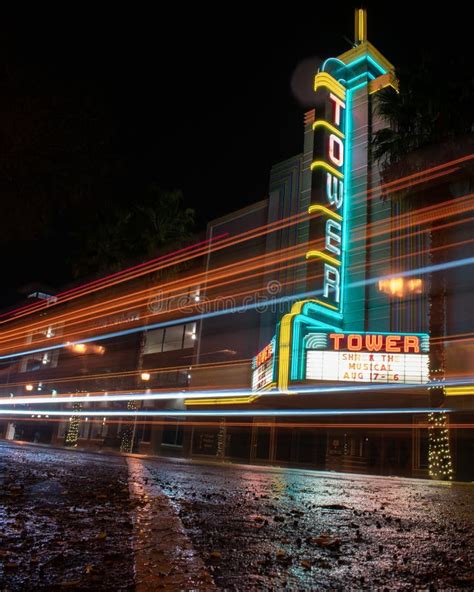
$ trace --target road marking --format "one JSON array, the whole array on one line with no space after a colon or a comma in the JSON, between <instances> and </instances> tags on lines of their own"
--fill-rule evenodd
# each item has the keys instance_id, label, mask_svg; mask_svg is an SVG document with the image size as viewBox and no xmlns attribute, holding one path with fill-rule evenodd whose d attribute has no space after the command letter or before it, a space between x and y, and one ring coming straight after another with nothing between
<instances>
[{"instance_id":1,"label":"road marking","mask_svg":"<svg viewBox=\"0 0 474 592\"><path fill-rule=\"evenodd\" d=\"M153 478L142 461L132 458L127 458L129 473L129 489L131 500L136 505L132 513L133 529L133 545L135 560L135 579L137 592L146 592L158 589L163 590L215 590L216 586L204 563L195 550L185 531L182 522L166 496L154 482Z\"/></svg>"}]
</instances>

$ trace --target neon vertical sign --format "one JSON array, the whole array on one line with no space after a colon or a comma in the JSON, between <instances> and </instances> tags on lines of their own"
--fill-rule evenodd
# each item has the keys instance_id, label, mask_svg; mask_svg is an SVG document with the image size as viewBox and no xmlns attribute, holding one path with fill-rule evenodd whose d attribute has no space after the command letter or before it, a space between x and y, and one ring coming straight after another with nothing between
<instances>
[{"instance_id":1,"label":"neon vertical sign","mask_svg":"<svg viewBox=\"0 0 474 592\"><path fill-rule=\"evenodd\" d=\"M315 90L318 104L323 106L316 109L316 119L313 124L314 138L313 160L311 165L312 177L311 203L308 212L314 215L311 224L311 234L312 248L307 252L306 257L316 269L312 269L311 275L317 276L314 289L318 296L317 303L327 310L342 314L342 297L344 277L343 268L344 235L343 230L344 222L346 138L347 111L346 106L346 90L342 85L326 72L320 72L315 79Z\"/></svg>"}]
</instances>

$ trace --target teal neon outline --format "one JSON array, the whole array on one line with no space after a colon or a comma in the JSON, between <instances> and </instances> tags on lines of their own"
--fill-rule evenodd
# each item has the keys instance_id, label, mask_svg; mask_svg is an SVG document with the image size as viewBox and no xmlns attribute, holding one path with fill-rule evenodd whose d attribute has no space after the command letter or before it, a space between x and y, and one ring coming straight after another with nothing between
<instances>
[{"instance_id":1,"label":"teal neon outline","mask_svg":"<svg viewBox=\"0 0 474 592\"><path fill-rule=\"evenodd\" d=\"M326 65L331 61L335 61L337 62L344 67L347 65L338 58L333 57L329 57L324 61L322 67L321 65L320 71L325 72Z\"/></svg>"},{"instance_id":2,"label":"teal neon outline","mask_svg":"<svg viewBox=\"0 0 474 592\"><path fill-rule=\"evenodd\" d=\"M274 355L273 353L272 368L272 382L275 382L276 378L275 376L276 372L276 359L278 350L277 349L277 337L275 334L270 341L270 344L273 340L273 349Z\"/></svg>"},{"instance_id":3,"label":"teal neon outline","mask_svg":"<svg viewBox=\"0 0 474 592\"><path fill-rule=\"evenodd\" d=\"M338 82L345 85L348 87L351 83L360 78L367 76L370 80L374 80L376 78L369 72L363 72L363 73L356 76L347 81L346 80L342 78L338 79ZM346 88L346 91L350 89Z\"/></svg>"},{"instance_id":4,"label":"teal neon outline","mask_svg":"<svg viewBox=\"0 0 474 592\"><path fill-rule=\"evenodd\" d=\"M350 184L352 181L352 149L352 89L347 89L346 94L346 106L345 137L346 139L344 161L344 193L343 216L343 230L342 234L343 238L341 264L341 272L342 284L340 310L343 318L344 317L345 293L345 289L347 282L347 273L346 268L347 264L348 236L348 204L350 197Z\"/></svg>"},{"instance_id":5,"label":"teal neon outline","mask_svg":"<svg viewBox=\"0 0 474 592\"><path fill-rule=\"evenodd\" d=\"M364 55L351 62L345 65L347 66L345 67L349 68L365 60L369 61L376 69L378 69L381 74L385 74L388 72L369 55Z\"/></svg>"},{"instance_id":6,"label":"teal neon outline","mask_svg":"<svg viewBox=\"0 0 474 592\"><path fill-rule=\"evenodd\" d=\"M316 307L320 308L316 303L308 302L302 306L302 312L295 316L293 320L290 338L291 347L290 352L290 372L289 381L302 380L304 377L306 358L306 352L303 341L301 337L301 331L304 325L310 329L327 329L333 331L338 331L339 329L332 325L319 321L312 317L308 316L308 312L311 313Z\"/></svg>"}]
</instances>

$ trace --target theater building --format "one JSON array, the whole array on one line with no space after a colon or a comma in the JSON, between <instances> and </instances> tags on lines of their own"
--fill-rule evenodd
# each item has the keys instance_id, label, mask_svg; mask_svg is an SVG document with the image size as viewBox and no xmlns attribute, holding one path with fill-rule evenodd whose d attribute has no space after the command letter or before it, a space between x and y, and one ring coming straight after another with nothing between
<instances>
[{"instance_id":1,"label":"theater building","mask_svg":"<svg viewBox=\"0 0 474 592\"><path fill-rule=\"evenodd\" d=\"M196 375L190 386L217 383L252 391L225 401L210 398L186 401L188 409L252 409L257 417L245 427L223 416L220 428L193 427L188 452L195 456L306 466L327 469L410 476L451 478L455 471L455 458L461 458L455 431L446 432L449 415L439 415L438 430L428 430L435 417L409 410L448 407L445 388L428 388L430 378L442 380L446 372L445 355L438 339L430 354L430 330L433 325L434 275L416 273L431 263L432 233L426 231L414 205L391 198L399 186L395 180L389 191L382 185L380 165L371 156L371 143L376 132L387 125L377 113L378 92L388 88L398 92L394 66L367 40L365 10L355 11L355 41L352 50L326 60L314 77L315 108L305 114L301 153L272 167L268 199L209 224L208 237L218 229L235 230L252 227L270 227L284 219L292 222L268 234L239 257L262 255L260 285L254 287L259 296L267 289L270 305L221 319L201 320L199 347L194 361L201 364L216 340L239 359L251 358L247 365L241 365L228 383L210 372ZM429 459L433 436L445 455L442 469L430 466ZM322 411L321 416L284 416L295 409ZM282 415L258 417L258 410L283 409ZM208 271L220 265L211 255L206 263ZM465 471L466 460L458 470L469 477L472 468ZM369 408L383 413L364 413ZM276 256L288 252L288 258Z\"/></svg>"}]
</instances>

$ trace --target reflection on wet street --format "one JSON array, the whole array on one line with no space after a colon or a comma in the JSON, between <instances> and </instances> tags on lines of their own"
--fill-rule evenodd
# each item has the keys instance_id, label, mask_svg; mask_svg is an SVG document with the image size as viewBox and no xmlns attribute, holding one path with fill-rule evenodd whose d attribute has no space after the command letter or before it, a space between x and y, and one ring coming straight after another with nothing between
<instances>
[{"instance_id":1,"label":"reflection on wet street","mask_svg":"<svg viewBox=\"0 0 474 592\"><path fill-rule=\"evenodd\" d=\"M239 589L299 588L328 589L385 589L410 590L415 587L456 588L474 588L474 530L473 485L442 484L398 478L380 478L268 468L148 463L150 472L173 502L195 546L207 563L218 587Z\"/></svg>"},{"instance_id":2,"label":"reflection on wet street","mask_svg":"<svg viewBox=\"0 0 474 592\"><path fill-rule=\"evenodd\" d=\"M302 470L135 459L95 454L4 444L0 444L1 519L0 586L1 590L105 590L210 589L262 590L287 589L352 590L474 589L474 532L473 485L316 472Z\"/></svg>"}]
</instances>

